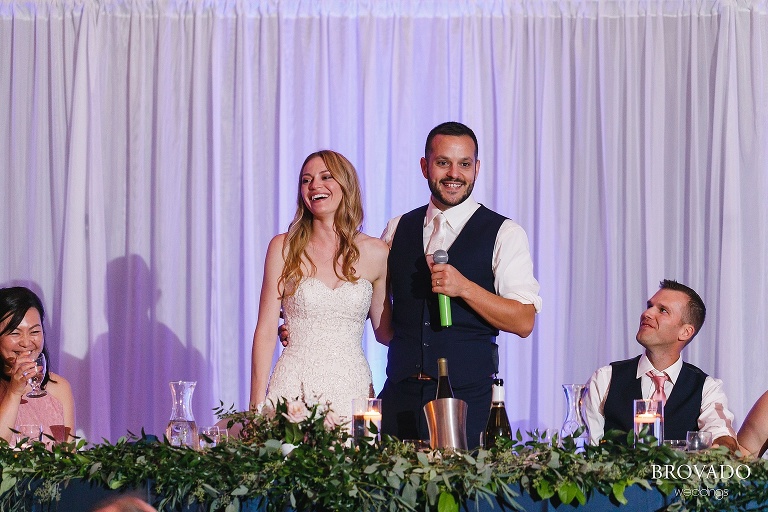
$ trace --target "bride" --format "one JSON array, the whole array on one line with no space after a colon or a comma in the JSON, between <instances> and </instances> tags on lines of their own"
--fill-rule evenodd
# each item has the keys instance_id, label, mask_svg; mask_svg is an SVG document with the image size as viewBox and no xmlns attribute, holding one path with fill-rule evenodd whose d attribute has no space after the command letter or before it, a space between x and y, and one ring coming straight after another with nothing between
<instances>
[{"instance_id":1,"label":"bride","mask_svg":"<svg viewBox=\"0 0 768 512\"><path fill-rule=\"evenodd\" d=\"M333 411L342 418L351 416L352 399L372 396L371 371L362 348L362 336L366 318L370 318L377 341L387 345L392 336L390 301L386 290L388 246L382 241L361 232L363 215L360 188L355 169L345 157L333 151L323 150L308 156L301 167L296 213L287 233L279 234L272 239L267 250L257 323L253 340L250 403L252 409L268 399L276 402L281 397L290 400L302 398L308 402L330 403ZM270 369L276 345L276 333L281 310L291 334L291 343L281 354L270 377Z\"/></svg>"}]
</instances>

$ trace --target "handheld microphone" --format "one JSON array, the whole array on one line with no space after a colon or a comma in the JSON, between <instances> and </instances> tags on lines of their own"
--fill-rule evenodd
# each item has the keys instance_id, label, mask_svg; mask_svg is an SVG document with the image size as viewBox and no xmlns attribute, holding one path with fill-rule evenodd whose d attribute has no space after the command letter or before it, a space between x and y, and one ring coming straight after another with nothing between
<instances>
[{"instance_id":1,"label":"handheld microphone","mask_svg":"<svg viewBox=\"0 0 768 512\"><path fill-rule=\"evenodd\" d=\"M452 325L450 297L438 292L438 301L441 327L448 327ZM433 262L439 264L444 264L448 262L448 253L442 249L438 249L433 254Z\"/></svg>"}]
</instances>

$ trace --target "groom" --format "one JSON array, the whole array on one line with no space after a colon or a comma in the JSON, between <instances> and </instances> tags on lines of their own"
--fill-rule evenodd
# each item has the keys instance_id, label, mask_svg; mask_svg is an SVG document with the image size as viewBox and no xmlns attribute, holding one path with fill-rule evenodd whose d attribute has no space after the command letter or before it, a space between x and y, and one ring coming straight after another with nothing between
<instances>
[{"instance_id":1,"label":"groom","mask_svg":"<svg viewBox=\"0 0 768 512\"><path fill-rule=\"evenodd\" d=\"M383 415L382 432L404 439L430 439L422 407L436 396L437 358L447 357L455 397L467 401L467 438L469 447L478 446L490 409L492 376L498 369L496 337L501 329L525 338L532 332L536 314L540 309L539 285L534 276L527 236L522 227L476 202L471 195L480 167L477 139L471 128L456 122L446 122L432 129L427 138L421 169L431 192L429 204L390 220L382 237L390 246L389 264L393 307L394 336L388 348L387 379L379 396L382 400ZM438 292L451 298L453 326L445 328L440 327L437 299ZM445 249L450 263L430 265L433 249Z\"/></svg>"}]
</instances>

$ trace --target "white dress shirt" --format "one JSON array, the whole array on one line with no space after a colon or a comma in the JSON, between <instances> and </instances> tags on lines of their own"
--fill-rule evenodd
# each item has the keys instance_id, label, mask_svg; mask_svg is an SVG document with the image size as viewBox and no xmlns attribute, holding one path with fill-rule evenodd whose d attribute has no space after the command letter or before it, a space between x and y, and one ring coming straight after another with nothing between
<instances>
[{"instance_id":1,"label":"white dress shirt","mask_svg":"<svg viewBox=\"0 0 768 512\"><path fill-rule=\"evenodd\" d=\"M711 432L713 440L722 436L730 436L737 438L732 425L734 415L727 407L727 398L722 388L722 380L707 376L703 385L702 400L698 422L699 430ZM584 405L587 425L589 429L591 443L596 445L603 436L605 423L604 412L604 407L610 386L612 374L612 366L608 365L597 370L590 378L587 384L587 392ZM650 398L655 389L654 381L645 374L650 370L657 374L666 373L670 379L665 382L664 388L665 394L669 397L682 369L683 362L681 357L668 368L661 370L655 369L645 353L639 359L636 377L641 378L642 397Z\"/></svg>"},{"instance_id":2,"label":"white dress shirt","mask_svg":"<svg viewBox=\"0 0 768 512\"><path fill-rule=\"evenodd\" d=\"M541 310L542 300L538 294L540 287L533 274L533 267L527 235L520 225L506 218L500 228L494 245L492 266L495 280L494 284L496 293L502 297L515 300L523 304L533 304L537 313ZM464 202L443 211L448 226L444 249L448 249L458 236L470 218L481 205L470 196ZM433 218L441 212L430 200L424 221L423 242L425 249L434 229ZM398 224L402 216L398 216L389 221L381 237L390 247Z\"/></svg>"}]
</instances>

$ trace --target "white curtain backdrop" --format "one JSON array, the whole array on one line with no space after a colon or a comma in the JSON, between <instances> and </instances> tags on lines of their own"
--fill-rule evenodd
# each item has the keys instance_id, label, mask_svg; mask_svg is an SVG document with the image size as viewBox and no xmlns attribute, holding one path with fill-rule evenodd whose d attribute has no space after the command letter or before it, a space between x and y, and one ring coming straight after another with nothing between
<instances>
[{"instance_id":1,"label":"white curtain backdrop","mask_svg":"<svg viewBox=\"0 0 768 512\"><path fill-rule=\"evenodd\" d=\"M115 440L129 430L161 433L170 415L170 380L197 380L193 408L199 424L211 424L218 400L244 408L248 399L251 338L255 325L264 257L271 236L286 229L295 209L298 167L309 152L326 147L343 152L357 167L363 184L367 232L378 236L389 218L426 202L429 192L418 165L428 130L444 120L460 120L479 135L481 170L475 192L479 201L520 223L527 231L545 305L528 340L505 334L498 339L512 423L523 429L560 427L564 412L563 383L584 382L596 367L641 353L634 337L644 304L663 278L675 278L700 291L710 311L703 330L683 355L724 382L738 423L768 384L765 368L768 314L768 0L629 1L593 0L373 0L354 2L335 0L0 0L0 283L32 285L48 307L47 337L55 370L70 380L76 398L78 427L91 441ZM383 384L386 352L369 334L364 342L378 392Z\"/></svg>"}]
</instances>

